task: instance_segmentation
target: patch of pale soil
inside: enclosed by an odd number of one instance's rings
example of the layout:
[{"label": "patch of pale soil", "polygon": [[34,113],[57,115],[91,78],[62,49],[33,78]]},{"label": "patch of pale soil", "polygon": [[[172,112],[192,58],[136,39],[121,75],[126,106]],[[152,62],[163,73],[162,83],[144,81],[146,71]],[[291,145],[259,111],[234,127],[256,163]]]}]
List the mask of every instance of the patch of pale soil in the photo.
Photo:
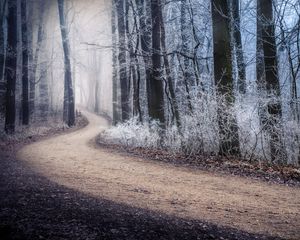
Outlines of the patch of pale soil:
[{"label": "patch of pale soil", "polygon": [[79,131],[39,142],[26,146],[18,152],[18,158],[28,163],[35,171],[60,184],[88,194],[94,197],[104,198],[119,203],[124,203],[132,206],[161,212],[183,218],[207,221],[222,226],[231,227],[251,233],[267,234],[276,237],[295,239],[300,239],[300,189],[278,185],[274,185],[254,180],[233,176],[218,175],[197,170],[175,167],[164,163],[146,162],[141,159],[130,157],[125,157],[118,154],[96,149],[91,142],[100,132],[109,126],[104,119],[90,113],[84,112],[89,121],[89,125]]}]

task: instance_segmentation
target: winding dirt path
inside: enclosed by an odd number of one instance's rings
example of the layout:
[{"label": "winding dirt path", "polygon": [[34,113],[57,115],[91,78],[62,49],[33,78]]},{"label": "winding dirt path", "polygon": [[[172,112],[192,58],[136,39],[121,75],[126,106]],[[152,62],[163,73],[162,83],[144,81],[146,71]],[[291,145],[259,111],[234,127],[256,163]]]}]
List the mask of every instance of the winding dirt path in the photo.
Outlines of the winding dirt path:
[{"label": "winding dirt path", "polygon": [[84,112],[89,121],[89,125],[83,129],[75,132],[35,143],[25,147],[18,152],[18,158],[31,166],[33,170],[62,185],[95,197],[99,197],[119,203],[123,203],[136,207],[152,210],[179,217],[210,222],[222,226],[236,228],[251,233],[265,234],[286,239],[300,239],[300,189],[277,185],[273,185],[258,181],[231,176],[218,175],[191,169],[175,167],[162,163],[144,161],[140,159],[107,152],[95,148],[92,141],[101,131],[108,127],[108,123],[104,119],[90,113]]}]

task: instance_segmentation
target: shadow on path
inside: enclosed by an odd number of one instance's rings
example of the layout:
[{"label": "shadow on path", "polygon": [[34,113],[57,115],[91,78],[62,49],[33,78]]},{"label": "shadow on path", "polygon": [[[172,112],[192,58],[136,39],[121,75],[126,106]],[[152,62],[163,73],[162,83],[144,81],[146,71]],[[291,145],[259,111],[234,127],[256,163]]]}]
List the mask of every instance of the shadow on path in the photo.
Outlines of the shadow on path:
[{"label": "shadow on path", "polygon": [[267,236],[255,235],[233,229],[220,227],[208,223],[177,218],[156,212],[131,207],[123,204],[119,204],[103,199],[94,198],[59,185],[50,181],[43,177],[31,171],[29,167],[22,162],[15,159],[14,154],[0,153],[0,240],[13,239],[25,240],[46,239],[56,240],[61,239],[124,239],[128,240],[133,239],[153,240],[162,239],[176,239],[180,240],[189,239],[275,239]]}]

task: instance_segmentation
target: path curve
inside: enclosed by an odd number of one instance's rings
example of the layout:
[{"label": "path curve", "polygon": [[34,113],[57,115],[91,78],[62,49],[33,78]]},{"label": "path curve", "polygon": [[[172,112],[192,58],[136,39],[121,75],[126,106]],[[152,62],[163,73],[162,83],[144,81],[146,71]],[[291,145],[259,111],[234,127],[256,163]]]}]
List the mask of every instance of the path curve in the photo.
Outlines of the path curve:
[{"label": "path curve", "polygon": [[25,147],[18,152],[18,159],[26,162],[35,171],[43,175],[52,181],[73,189],[90,195],[94,197],[104,198],[112,201],[146,209],[152,210],[179,217],[210,222],[222,226],[236,228],[251,233],[256,233],[292,239],[300,239],[300,189],[296,188],[270,184],[258,181],[232,176],[219,175],[197,170],[176,167],[163,163],[150,162],[137,158],[125,156],[103,150],[96,149],[91,142],[100,132],[109,127],[108,122],[102,118],[87,112],[83,112],[89,121],[89,125],[78,131],[35,143]]}]

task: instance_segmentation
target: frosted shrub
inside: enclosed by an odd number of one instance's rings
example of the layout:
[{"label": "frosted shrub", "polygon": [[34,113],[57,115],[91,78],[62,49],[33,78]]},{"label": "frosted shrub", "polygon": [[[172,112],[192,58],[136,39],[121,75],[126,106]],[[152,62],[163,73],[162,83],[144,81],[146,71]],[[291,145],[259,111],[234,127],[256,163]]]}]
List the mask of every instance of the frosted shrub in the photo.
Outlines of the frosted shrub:
[{"label": "frosted shrub", "polygon": [[164,146],[167,150],[168,149],[174,153],[175,152],[179,152],[181,151],[182,139],[177,127],[178,126],[172,125],[166,129],[166,130],[164,138]]},{"label": "frosted shrub", "polygon": [[185,153],[190,155],[199,154],[205,154],[216,153],[218,150],[219,144],[217,136],[218,130],[218,125],[216,113],[217,111],[217,107],[215,99],[211,96],[207,94],[202,94],[202,97],[194,98],[193,101],[194,110],[192,114],[182,116],[182,144],[181,148]]},{"label": "frosted shrub", "polygon": [[[220,140],[219,123],[217,112],[219,108],[223,108],[222,113],[224,122],[222,132],[226,137],[233,130],[227,120],[236,115],[236,125],[233,126],[238,128],[238,139],[240,146],[241,159],[248,160],[268,161],[281,164],[286,163],[298,165],[300,157],[300,132],[299,125],[290,111],[284,112],[282,118],[276,119],[268,113],[267,108],[271,104],[280,101],[284,104],[290,104],[290,98],[285,98],[279,99],[273,96],[266,96],[253,94],[250,92],[246,95],[237,97],[234,105],[229,108],[225,105],[225,101],[221,98],[217,101],[213,94],[194,94],[191,100],[193,108],[193,112],[186,111],[184,104],[180,105],[180,114],[181,126],[179,130],[175,124],[169,124],[163,133],[161,131],[157,122],[145,123],[140,123],[138,118],[133,118],[106,131],[103,135],[104,139],[109,142],[133,147],[158,148],[162,148],[174,153],[182,153],[189,156],[198,155],[217,155],[219,151]],[[275,136],[280,136],[279,141],[273,141],[273,151],[272,153],[270,143]]]},{"label": "frosted shrub", "polygon": [[289,120],[291,121],[287,121],[284,125],[285,132],[284,139],[285,142],[283,143],[285,144],[288,156],[288,163],[293,164],[299,163],[300,153],[300,137],[299,139],[300,133],[299,125],[296,121],[292,120]]},{"label": "frosted shrub", "polygon": [[159,148],[160,144],[160,131],[161,131],[157,122],[153,121],[150,123],[140,123],[137,117],[135,117],[122,124],[118,124],[117,126],[110,129],[105,132],[103,136],[111,143],[115,143],[128,146],[137,147],[155,148]]}]

